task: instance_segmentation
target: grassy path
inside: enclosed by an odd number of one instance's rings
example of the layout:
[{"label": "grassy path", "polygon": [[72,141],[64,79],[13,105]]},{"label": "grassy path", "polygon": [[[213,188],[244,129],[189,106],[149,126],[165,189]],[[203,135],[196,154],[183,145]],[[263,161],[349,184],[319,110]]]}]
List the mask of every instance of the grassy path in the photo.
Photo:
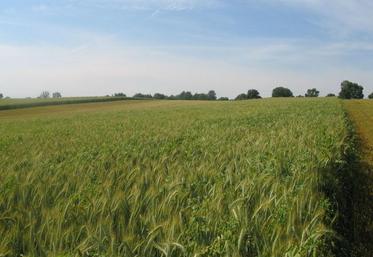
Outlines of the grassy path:
[{"label": "grassy path", "polygon": [[367,100],[360,100],[358,101],[346,101],[345,105],[351,119],[354,123],[355,128],[359,138],[360,150],[359,162],[355,171],[353,201],[353,225],[354,229],[353,236],[354,245],[353,248],[354,256],[364,257],[369,256],[369,257],[373,256],[373,101]]}]

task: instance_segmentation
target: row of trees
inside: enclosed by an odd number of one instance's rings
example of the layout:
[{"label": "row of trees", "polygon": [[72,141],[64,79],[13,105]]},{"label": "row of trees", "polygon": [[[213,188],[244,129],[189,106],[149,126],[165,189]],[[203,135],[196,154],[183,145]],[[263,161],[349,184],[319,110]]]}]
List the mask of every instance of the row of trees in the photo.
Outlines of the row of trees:
[{"label": "row of trees", "polygon": [[[164,94],[159,93],[153,94],[155,95],[138,93],[133,96],[134,98],[153,99],[185,100],[230,100],[226,97],[222,97],[218,99],[214,90],[210,90],[207,94],[205,93],[197,93],[193,94],[189,91],[182,91],[181,94],[168,96]],[[338,96],[343,99],[360,99],[364,98],[363,92],[364,88],[360,85],[356,83],[348,81],[343,81],[341,84],[341,90]],[[247,93],[243,93],[238,95],[235,99],[236,100],[258,99],[262,98],[258,90],[254,89],[250,89]],[[283,87],[275,87],[272,92],[272,97],[294,97],[293,93],[290,89]],[[61,98],[62,94],[58,92],[51,93],[48,91],[44,91],[40,94],[39,98]],[[308,89],[304,96],[307,97],[318,97],[320,92],[315,88],[311,88],[313,89]],[[116,93],[111,96],[116,97],[128,97],[123,93]],[[335,97],[335,94],[330,93],[325,96],[327,97]],[[373,92],[367,97],[373,100]],[[0,99],[4,98],[4,94],[0,93]],[[297,97],[303,97],[301,94]]]},{"label": "row of trees", "polygon": [[[341,90],[339,94],[339,98],[346,99],[360,99],[364,98],[363,92],[364,88],[359,84],[348,81],[343,81],[341,84]],[[272,92],[272,97],[292,97],[294,96],[291,90],[287,88],[283,87],[275,87]],[[255,89],[250,89],[247,94],[244,93],[239,95],[234,99],[237,100],[256,99],[261,98],[259,92]],[[307,97],[319,97],[320,92],[316,88],[312,88],[307,90],[304,96]],[[326,97],[335,97],[335,94],[329,93]],[[373,92],[367,97],[373,100]],[[303,97],[301,94],[297,97]]]},{"label": "row of trees", "polygon": [[[133,96],[134,98],[155,99],[159,99],[180,100],[217,100],[216,92],[214,90],[210,90],[207,94],[205,93],[197,93],[193,94],[189,91],[182,91],[180,94],[176,95],[167,96],[167,95],[159,93],[154,94],[153,96],[150,94],[146,94],[138,93]],[[228,100],[228,98],[224,97],[220,98],[218,99],[220,100]],[[118,93],[113,95],[115,96],[119,96]]]}]

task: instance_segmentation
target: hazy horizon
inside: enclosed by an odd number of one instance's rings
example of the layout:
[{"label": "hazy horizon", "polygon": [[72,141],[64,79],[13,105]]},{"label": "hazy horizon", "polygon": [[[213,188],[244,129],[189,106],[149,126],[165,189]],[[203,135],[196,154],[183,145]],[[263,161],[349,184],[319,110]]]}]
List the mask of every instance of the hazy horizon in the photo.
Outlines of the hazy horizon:
[{"label": "hazy horizon", "polygon": [[340,84],[343,80],[349,80],[363,85],[365,97],[373,91],[373,2],[366,0],[357,1],[351,0],[260,0],[235,0],[231,1],[211,0],[57,0],[36,1],[4,0],[0,4],[0,93],[15,98],[36,97],[44,90],[61,92],[63,96],[98,96],[122,92],[130,96],[138,92],[152,94],[156,93],[177,94],[182,91],[203,92],[214,89],[218,96],[234,97],[252,88],[257,89],[263,97],[268,97],[274,87],[285,86],[291,89],[295,95],[304,94],[308,88],[317,88],[321,95],[339,92]]}]

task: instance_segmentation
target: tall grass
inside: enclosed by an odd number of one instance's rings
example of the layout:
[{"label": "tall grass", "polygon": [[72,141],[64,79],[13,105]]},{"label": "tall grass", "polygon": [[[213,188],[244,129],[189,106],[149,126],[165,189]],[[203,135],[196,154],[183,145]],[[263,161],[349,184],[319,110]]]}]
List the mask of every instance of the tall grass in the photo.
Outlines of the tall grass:
[{"label": "tall grass", "polygon": [[322,192],[323,178],[335,164],[342,161],[346,134],[344,115],[338,99],[310,100],[269,100],[236,102],[186,103],[161,102],[157,107],[148,107],[147,103],[139,103],[140,108],[107,110],[95,113],[79,113],[75,115],[38,116],[24,120],[2,120],[0,126],[0,256],[155,256],[321,256],[325,251],[325,240],[333,234],[326,219],[331,204]]}]

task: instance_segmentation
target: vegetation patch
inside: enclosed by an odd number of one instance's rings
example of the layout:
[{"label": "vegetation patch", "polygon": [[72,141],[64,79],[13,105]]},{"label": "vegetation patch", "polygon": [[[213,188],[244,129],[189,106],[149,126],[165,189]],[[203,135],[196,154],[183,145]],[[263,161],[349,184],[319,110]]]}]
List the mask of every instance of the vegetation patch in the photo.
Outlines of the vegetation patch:
[{"label": "vegetation patch", "polygon": [[316,256],[334,255],[327,247],[336,238],[335,215],[341,207],[333,202],[334,189],[329,195],[326,190],[329,185],[336,185],[335,169],[345,162],[345,153],[349,138],[345,114],[337,98],[313,99],[279,99],[227,102],[223,101],[207,102],[146,101],[92,112],[62,113],[46,116],[38,114],[24,118],[2,119],[0,127],[0,236],[0,254],[4,256],[237,256]]}]

